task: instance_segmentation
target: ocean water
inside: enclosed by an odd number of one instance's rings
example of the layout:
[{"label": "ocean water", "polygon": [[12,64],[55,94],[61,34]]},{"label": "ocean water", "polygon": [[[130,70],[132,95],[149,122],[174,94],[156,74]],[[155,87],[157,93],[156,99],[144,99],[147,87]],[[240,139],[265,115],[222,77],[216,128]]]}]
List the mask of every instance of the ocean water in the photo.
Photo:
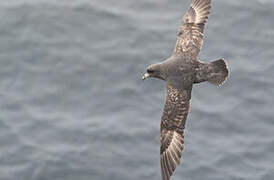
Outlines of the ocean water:
[{"label": "ocean water", "polygon": [[[123,0],[118,1],[102,0],[11,0],[0,2],[0,123],[0,180],[138,180],[143,179],[160,180],[160,161],[159,152],[160,120],[165,98],[165,85],[163,81],[153,79],[141,81],[141,77],[148,65],[161,61],[170,56],[175,45],[177,30],[183,15],[189,6],[191,0],[141,0],[137,1]],[[195,85],[192,95],[192,106],[187,122],[184,151],[181,165],[176,169],[172,180],[274,180],[274,41],[274,0],[212,0],[212,12],[205,31],[204,46],[199,56],[201,60],[210,61],[224,57],[229,65],[230,77],[224,86],[218,88],[206,83]]]}]

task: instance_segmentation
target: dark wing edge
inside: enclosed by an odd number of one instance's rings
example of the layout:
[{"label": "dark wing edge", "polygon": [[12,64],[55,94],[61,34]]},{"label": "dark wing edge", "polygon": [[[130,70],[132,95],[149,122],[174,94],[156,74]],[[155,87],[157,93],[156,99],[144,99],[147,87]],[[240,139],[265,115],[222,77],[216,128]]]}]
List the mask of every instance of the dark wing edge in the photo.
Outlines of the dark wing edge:
[{"label": "dark wing edge", "polygon": [[173,174],[176,168],[180,163],[183,149],[184,149],[184,134],[185,124],[190,107],[190,98],[191,90],[179,90],[168,85],[166,103],[165,105],[161,123],[161,147],[160,156],[161,170],[162,180],[169,180]]},{"label": "dark wing edge", "polygon": [[162,140],[162,146],[167,146],[163,152],[161,154],[161,168],[162,180],[169,180],[176,168],[180,163],[183,149],[184,147],[184,135],[179,133],[175,131],[166,131],[162,136],[164,140]]},{"label": "dark wing edge", "polygon": [[203,43],[203,37],[204,27],[210,13],[211,4],[211,0],[192,0],[191,6],[190,7],[188,11],[183,18],[182,22],[179,28],[178,36],[176,46],[174,52],[174,54],[187,53],[187,52],[191,53],[195,55],[198,55]]}]

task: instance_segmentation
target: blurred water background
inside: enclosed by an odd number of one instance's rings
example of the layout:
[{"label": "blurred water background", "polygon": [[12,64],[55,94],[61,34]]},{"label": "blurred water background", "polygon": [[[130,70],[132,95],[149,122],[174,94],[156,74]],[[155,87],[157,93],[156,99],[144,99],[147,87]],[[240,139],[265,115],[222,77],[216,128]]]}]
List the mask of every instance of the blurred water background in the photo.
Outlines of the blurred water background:
[{"label": "blurred water background", "polygon": [[[0,180],[138,180],[143,179],[160,180],[159,139],[160,119],[165,97],[165,84],[159,80],[140,81],[141,76],[148,65],[165,59],[170,56],[175,45],[177,31],[181,18],[189,6],[191,0],[119,0],[9,0],[0,2],[0,132]],[[205,31],[204,45],[199,57],[203,60],[209,61],[224,57],[228,62],[231,74],[226,84],[222,87],[218,88],[206,83],[195,85],[192,96],[192,105],[187,124],[182,164],[177,169],[172,179],[199,180],[274,180],[274,41],[274,0],[213,0],[212,12]]]}]

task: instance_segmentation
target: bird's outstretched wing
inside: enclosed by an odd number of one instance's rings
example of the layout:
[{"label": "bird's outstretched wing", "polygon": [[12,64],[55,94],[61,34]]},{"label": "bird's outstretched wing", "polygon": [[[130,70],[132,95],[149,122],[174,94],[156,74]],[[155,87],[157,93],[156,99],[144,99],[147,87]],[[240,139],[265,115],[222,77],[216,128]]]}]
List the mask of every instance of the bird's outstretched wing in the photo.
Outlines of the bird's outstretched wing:
[{"label": "bird's outstretched wing", "polygon": [[161,144],[160,155],[162,180],[169,180],[176,168],[176,167],[180,162],[181,157],[184,144],[184,132],[185,124],[189,110],[190,106],[191,90],[186,90],[174,88],[173,86],[169,85],[167,87],[167,96],[161,123]]},{"label": "bird's outstretched wing", "polygon": [[211,0],[192,0],[191,5],[188,11],[183,18],[181,25],[180,24],[177,40],[176,46],[174,52],[175,56],[176,54],[187,53],[191,53],[191,55],[195,55],[197,56],[200,51],[201,48],[203,43],[203,36],[204,27],[210,13],[211,4]]}]

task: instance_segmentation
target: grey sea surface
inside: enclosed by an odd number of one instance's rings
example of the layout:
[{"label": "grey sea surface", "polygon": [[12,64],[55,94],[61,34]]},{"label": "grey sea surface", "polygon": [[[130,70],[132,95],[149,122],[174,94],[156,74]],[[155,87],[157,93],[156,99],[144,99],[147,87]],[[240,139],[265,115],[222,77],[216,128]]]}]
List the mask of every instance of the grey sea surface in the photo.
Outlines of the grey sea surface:
[{"label": "grey sea surface", "polygon": [[[0,180],[156,180],[160,180],[160,161],[159,152],[160,120],[165,98],[165,83],[159,80],[151,79],[141,82],[141,77],[148,65],[161,61],[170,56],[175,46],[177,29],[183,16],[190,4],[190,0],[69,0],[9,0],[0,2],[0,133]],[[273,180],[274,174],[274,0],[212,0],[212,12],[205,30],[204,46],[199,56],[201,60],[211,61],[224,57],[229,64],[230,76],[225,85],[219,88],[207,83],[197,84],[193,89],[191,110],[188,117],[185,138],[185,147],[181,163],[174,173],[173,180]]]}]

